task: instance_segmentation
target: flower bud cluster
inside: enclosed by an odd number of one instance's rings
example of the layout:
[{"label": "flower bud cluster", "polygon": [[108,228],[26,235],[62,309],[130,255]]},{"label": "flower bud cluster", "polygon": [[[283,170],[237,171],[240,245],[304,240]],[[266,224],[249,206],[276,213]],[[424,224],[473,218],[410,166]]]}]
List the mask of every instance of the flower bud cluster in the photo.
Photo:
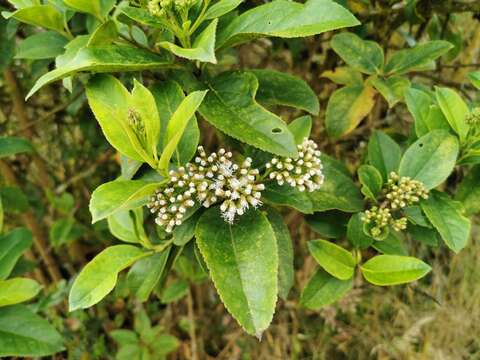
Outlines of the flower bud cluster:
[{"label": "flower bud cluster", "polygon": [[227,222],[232,223],[237,215],[243,215],[250,206],[255,208],[261,205],[261,192],[265,186],[257,181],[259,170],[251,168],[252,159],[246,158],[240,166],[232,161],[232,153],[221,149],[216,153],[207,154],[201,145],[198,149],[198,154],[193,163],[189,163],[185,166],[169,172],[170,181],[167,187],[157,190],[150,203],[147,205],[152,213],[157,213],[156,223],[164,228],[168,232],[172,232],[175,226],[181,225],[187,209],[192,207],[197,203],[207,208],[216,203],[221,202],[220,209],[223,217]]},{"label": "flower bud cluster", "polygon": [[280,185],[287,184],[303,192],[307,190],[311,192],[319,189],[323,183],[324,179],[322,171],[323,166],[320,157],[321,153],[318,149],[317,144],[313,141],[305,138],[302,144],[297,146],[299,155],[297,159],[285,158],[274,158],[266,164],[267,171],[269,171],[269,178],[276,181]]},{"label": "flower bud cluster", "polygon": [[374,206],[368,210],[366,210],[362,219],[364,223],[373,225],[370,229],[371,235],[375,237],[380,236],[389,225],[396,231],[400,231],[406,229],[407,221],[406,217],[395,218],[393,213],[406,207],[411,206],[423,199],[428,199],[428,191],[420,181],[414,180],[408,177],[401,177],[394,172],[391,172],[388,180],[382,192],[384,196],[384,200],[380,207]]},{"label": "flower bud cluster", "polygon": [[151,15],[161,17],[173,12],[183,12],[187,11],[195,4],[196,0],[149,0],[147,7]]}]

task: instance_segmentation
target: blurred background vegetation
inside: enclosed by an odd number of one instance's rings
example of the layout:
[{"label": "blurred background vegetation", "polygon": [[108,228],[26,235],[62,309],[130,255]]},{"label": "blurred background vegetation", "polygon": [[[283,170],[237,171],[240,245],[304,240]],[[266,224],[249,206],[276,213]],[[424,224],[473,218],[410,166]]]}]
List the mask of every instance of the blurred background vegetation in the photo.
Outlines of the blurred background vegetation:
[{"label": "blurred background vegetation", "polygon": [[[92,226],[88,205],[92,190],[105,181],[113,180],[119,172],[119,159],[104,138],[86,103],[81,75],[70,93],[59,83],[48,86],[25,103],[24,97],[37,78],[51,68],[51,59],[20,59],[21,41],[36,29],[0,19],[0,134],[25,137],[33,143],[36,153],[0,159],[1,194],[5,215],[5,229],[27,226],[34,235],[34,246],[15,267],[15,274],[30,273],[45,286],[45,290],[33,306],[48,318],[66,338],[67,351],[55,358],[86,359],[114,358],[119,350],[114,330],[131,329],[143,339],[151,324],[179,339],[178,349],[169,355],[171,359],[480,359],[480,239],[475,225],[470,245],[457,256],[445,250],[417,248],[418,255],[434,267],[432,273],[421,285],[384,288],[367,286],[358,279],[355,289],[337,304],[318,311],[305,310],[297,304],[300,292],[316,266],[307,251],[306,241],[318,237],[295,211],[285,214],[295,243],[296,283],[288,301],[279,300],[273,324],[265,333],[261,342],[245,334],[225,310],[211,284],[202,273],[187,261],[178,261],[167,290],[158,300],[142,304],[134,300],[122,284],[103,302],[88,310],[67,313],[66,298],[71,280],[86,263],[104,247],[117,241],[110,235],[106,221]],[[480,69],[480,1],[428,0],[338,0],[343,5],[349,7],[363,24],[354,31],[364,38],[377,41],[387,54],[412,45],[423,39],[444,39],[454,44],[454,48],[440,60],[435,71],[408,74],[410,78],[427,85],[443,85],[457,89],[466,98],[475,103],[480,101],[480,92],[467,81],[467,73]],[[330,46],[331,32],[310,38],[286,40],[259,40],[222,55],[221,68],[271,68],[301,76],[317,93],[322,104],[319,116],[315,117],[312,137],[319,143],[323,152],[345,161],[352,170],[357,167],[365,153],[366,142],[374,129],[407,136],[412,119],[403,103],[391,108],[384,99],[377,95],[374,108],[357,129],[339,140],[331,140],[326,136],[324,124],[326,104],[331,94],[338,86],[324,76],[325,72],[343,65]],[[223,139],[203,121],[201,143],[213,148]],[[297,114],[291,110],[277,109],[284,119],[293,119]],[[143,72],[143,81],[155,81],[155,73]],[[246,1],[246,7],[263,2]],[[8,3],[0,2],[1,7],[9,8]]]}]

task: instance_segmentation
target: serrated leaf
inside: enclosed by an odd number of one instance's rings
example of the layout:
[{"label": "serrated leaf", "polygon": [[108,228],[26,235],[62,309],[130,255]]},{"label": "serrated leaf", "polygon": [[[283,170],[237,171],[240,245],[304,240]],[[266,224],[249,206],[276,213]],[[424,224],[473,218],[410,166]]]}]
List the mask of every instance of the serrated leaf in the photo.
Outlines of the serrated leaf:
[{"label": "serrated leaf", "polygon": [[346,9],[340,5],[330,0],[309,0],[304,4],[282,0],[276,0],[254,8],[241,14],[237,17],[223,30],[219,34],[217,44],[217,48],[224,48],[234,46],[247,41],[260,37],[270,36],[290,38],[309,36],[332,30],[350,26],[354,26],[359,24],[358,20]]},{"label": "serrated leaf", "polygon": [[355,69],[366,74],[373,74],[382,72],[384,61],[384,55],[383,50],[378,43],[361,39],[360,37],[352,33],[345,32],[345,33],[336,34],[331,41],[331,45],[334,51],[349,65]]},{"label": "serrated leaf", "polygon": [[27,307],[22,305],[17,305],[0,308],[0,356],[38,357],[51,355],[64,350],[63,342],[62,338],[55,328]]},{"label": "serrated leaf", "polygon": [[282,119],[259,105],[255,100],[258,87],[258,80],[252,73],[236,71],[220,74],[209,83],[210,90],[200,108],[200,112],[206,120],[226,134],[262,150],[282,156],[296,157],[297,151],[293,136]]},{"label": "serrated leaf", "polygon": [[137,247],[130,245],[117,245],[106,248],[84,267],[74,282],[70,291],[69,298],[69,311],[73,311],[79,309],[87,308],[101,301],[114,287],[117,281],[118,273],[131,265],[136,261],[144,257],[149,255],[149,253]]},{"label": "serrated leaf", "polygon": [[299,78],[286,73],[267,69],[259,69],[257,70],[250,70],[258,80],[259,86],[255,99],[260,102],[269,105],[281,105],[295,107],[306,111],[317,116],[319,112],[319,102],[317,96],[306,82]]},{"label": "serrated leaf", "polygon": [[384,70],[385,74],[395,74],[400,75],[410,71],[419,70],[423,70],[423,67],[447,52],[453,47],[449,42],[440,40],[435,40],[420,44],[410,49],[406,49],[395,52],[389,59],[386,64]]},{"label": "serrated leaf", "polygon": [[331,275],[341,280],[347,280],[353,277],[356,262],[351,253],[339,246],[331,242],[323,240],[312,240],[308,242],[308,247],[310,252],[320,266]]},{"label": "serrated leaf", "polygon": [[353,85],[341,88],[333,92],[328,102],[327,106],[325,124],[328,135],[332,137],[337,138],[347,134],[356,128],[363,118],[369,114],[375,103],[374,98],[376,92],[371,86]]},{"label": "serrated leaf", "polygon": [[146,50],[124,45],[108,45],[85,48],[81,48],[71,60],[56,69],[49,72],[40,77],[27,95],[27,99],[44,86],[53,82],[72,75],[78,72],[89,71],[99,73],[103,73],[133,71],[139,71],[157,68],[165,68],[171,66],[170,58],[156,54]]},{"label": "serrated leaf", "polygon": [[17,304],[29,300],[37,295],[41,289],[41,286],[34,280],[26,278],[13,278],[6,280],[0,280],[0,307],[10,305]]},{"label": "serrated leaf", "polygon": [[300,300],[300,304],[305,307],[312,310],[318,310],[325,306],[332,304],[344,296],[353,286],[353,279],[345,280],[340,280],[332,276],[322,269],[318,269],[315,273],[309,280],[302,292]]},{"label": "serrated leaf", "polygon": [[463,215],[459,208],[460,203],[452,200],[445,194],[436,191],[432,191],[427,200],[422,200],[421,205],[423,211],[436,230],[440,233],[442,239],[449,248],[456,253],[460,252],[467,244],[470,234],[471,224],[470,220]]},{"label": "serrated leaf", "polygon": [[0,237],[0,280],[6,279],[10,274],[22,253],[32,245],[32,233],[25,228],[17,228],[7,234]]},{"label": "serrated leaf", "polygon": [[386,182],[391,171],[397,172],[400,161],[402,156],[400,146],[391,138],[385,133],[378,131],[374,131],[370,138],[368,145],[368,157],[369,163],[379,170],[382,175],[384,182]]},{"label": "serrated leaf", "polygon": [[92,224],[111,215],[120,210],[128,210],[137,208],[147,204],[151,196],[156,189],[160,187],[162,183],[137,180],[117,180],[105,183],[98,187],[93,193],[90,201],[89,208],[92,215]]},{"label": "serrated leaf", "polygon": [[420,181],[425,185],[427,189],[431,189],[442,183],[450,175],[454,168],[459,150],[459,146],[457,138],[451,135],[446,130],[434,130],[423,136],[410,146],[406,151],[402,158],[399,168],[399,176],[407,176]]},{"label": "serrated leaf", "polygon": [[431,270],[430,266],[419,259],[413,257],[392,255],[378,255],[369,260],[360,267],[363,275],[367,281],[373,284],[381,286],[385,286],[402,284],[414,281],[419,279],[426,275]]},{"label": "serrated leaf", "polygon": [[216,29],[218,21],[216,18],[195,38],[191,48],[183,48],[171,42],[165,41],[159,43],[158,45],[168,50],[177,56],[191,60],[196,60],[216,64],[217,62],[215,54],[215,49]]},{"label": "serrated leaf", "polygon": [[260,337],[263,331],[269,326],[274,313],[277,295],[277,280],[278,256],[275,235],[266,217],[258,211],[250,210],[236,221],[234,225],[227,224],[221,217],[219,208],[213,208],[206,211],[202,216],[197,226],[196,232],[197,244],[210,271],[210,275],[223,302],[228,310],[248,333]]}]

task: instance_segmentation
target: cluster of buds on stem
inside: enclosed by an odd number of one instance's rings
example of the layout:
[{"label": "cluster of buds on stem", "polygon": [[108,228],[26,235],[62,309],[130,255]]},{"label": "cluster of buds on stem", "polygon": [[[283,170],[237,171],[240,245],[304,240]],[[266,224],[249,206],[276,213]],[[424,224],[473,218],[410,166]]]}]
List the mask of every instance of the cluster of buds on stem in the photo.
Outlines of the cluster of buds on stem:
[{"label": "cluster of buds on stem", "polygon": [[221,203],[220,208],[223,217],[228,223],[233,223],[236,215],[242,215],[250,206],[255,208],[261,205],[261,191],[264,190],[264,185],[258,181],[259,170],[251,168],[251,158],[246,158],[241,165],[232,162],[232,153],[221,149],[216,153],[207,154],[201,145],[198,149],[198,155],[193,163],[189,163],[185,166],[169,172],[170,181],[167,187],[156,191],[148,206],[153,214],[157,212],[156,223],[164,228],[168,232],[172,232],[174,227],[182,224],[187,209],[193,207],[196,203],[207,208],[216,203]]},{"label": "cluster of buds on stem", "polygon": [[184,13],[188,13],[188,10],[195,4],[196,0],[149,0],[147,7],[149,11],[153,16],[162,17],[171,14],[179,13],[178,14]]},{"label": "cluster of buds on stem", "polygon": [[280,185],[287,184],[303,192],[307,190],[311,192],[319,189],[323,183],[324,179],[322,170],[323,166],[320,157],[321,153],[318,149],[317,144],[313,141],[305,138],[302,144],[297,146],[299,156],[297,159],[287,158],[274,158],[266,164],[267,171],[269,171],[269,178],[276,181]]},{"label": "cluster of buds on stem", "polygon": [[396,231],[400,231],[405,229],[407,225],[407,219],[403,216],[395,218],[394,213],[406,207],[411,206],[417,203],[422,199],[428,199],[428,191],[420,181],[414,180],[408,177],[401,177],[394,172],[391,172],[388,180],[382,191],[383,196],[383,200],[380,206],[374,206],[367,210],[362,219],[364,223],[371,225],[370,232],[373,237],[380,237],[390,225]]},{"label": "cluster of buds on stem", "polygon": [[469,136],[472,137],[476,138],[480,136],[480,107],[476,107],[466,116],[465,121],[469,126]]}]

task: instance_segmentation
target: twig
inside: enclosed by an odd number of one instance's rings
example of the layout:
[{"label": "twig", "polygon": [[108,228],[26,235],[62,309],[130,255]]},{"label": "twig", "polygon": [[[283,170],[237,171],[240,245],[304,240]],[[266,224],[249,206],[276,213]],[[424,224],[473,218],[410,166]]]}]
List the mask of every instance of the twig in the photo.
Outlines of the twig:
[{"label": "twig", "polygon": [[193,303],[191,290],[189,287],[189,290],[187,294],[187,298],[188,316],[190,324],[189,330],[189,334],[191,339],[190,343],[191,347],[191,359],[194,360],[198,360],[197,347],[196,333],[195,324],[195,319],[193,307]]}]

